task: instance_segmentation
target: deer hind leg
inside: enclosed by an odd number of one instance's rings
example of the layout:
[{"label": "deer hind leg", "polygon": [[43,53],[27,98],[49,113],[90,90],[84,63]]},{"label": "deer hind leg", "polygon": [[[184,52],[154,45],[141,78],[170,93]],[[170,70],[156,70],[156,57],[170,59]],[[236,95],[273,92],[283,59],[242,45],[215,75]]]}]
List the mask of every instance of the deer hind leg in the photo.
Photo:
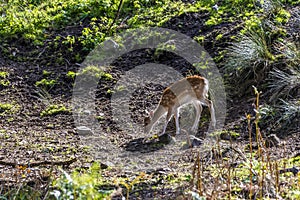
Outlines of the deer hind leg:
[{"label": "deer hind leg", "polygon": [[214,107],[212,101],[208,99],[205,99],[205,102],[206,104],[209,108],[210,113],[211,117],[211,126],[213,129],[213,131],[216,127],[216,120]]},{"label": "deer hind leg", "polygon": [[193,101],[193,104],[196,110],[196,114],[194,123],[191,129],[192,132],[196,132],[198,128],[199,122],[201,115],[203,109],[201,103],[197,101]]}]

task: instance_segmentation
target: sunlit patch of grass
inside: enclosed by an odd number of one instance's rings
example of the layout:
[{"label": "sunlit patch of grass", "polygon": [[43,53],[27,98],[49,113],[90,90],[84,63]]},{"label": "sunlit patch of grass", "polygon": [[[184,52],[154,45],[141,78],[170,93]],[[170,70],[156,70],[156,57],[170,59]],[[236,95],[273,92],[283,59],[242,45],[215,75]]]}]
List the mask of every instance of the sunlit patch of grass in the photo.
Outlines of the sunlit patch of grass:
[{"label": "sunlit patch of grass", "polygon": [[2,116],[6,114],[11,114],[15,113],[20,109],[20,105],[17,104],[13,102],[14,103],[0,103],[0,116]]},{"label": "sunlit patch of grass", "polygon": [[82,76],[86,78],[93,77],[95,77],[97,80],[101,78],[101,79],[109,81],[113,79],[112,75],[111,74],[106,72],[100,67],[95,66],[91,65],[86,67],[82,70],[82,71],[76,74],[78,77]]},{"label": "sunlit patch of grass", "polygon": [[41,112],[40,115],[41,117],[45,116],[58,115],[56,114],[68,113],[71,111],[64,106],[62,105],[49,105],[46,109]]},{"label": "sunlit patch of grass", "polygon": [[262,8],[265,12],[251,16],[245,20],[244,27],[240,34],[236,38],[236,42],[232,43],[228,50],[228,58],[226,62],[225,67],[230,75],[232,82],[241,85],[240,89],[237,93],[246,93],[250,91],[245,88],[251,88],[251,85],[260,85],[264,88],[266,86],[265,82],[269,76],[269,72],[275,67],[282,63],[284,68],[297,62],[298,58],[297,57],[298,52],[292,43],[285,43],[283,38],[286,38],[286,32],[285,26],[291,16],[289,12],[283,8],[282,4],[278,2],[268,1],[264,1],[259,3]]},{"label": "sunlit patch of grass", "polygon": [[255,31],[249,30],[248,34],[240,35],[238,39],[239,41],[231,45],[228,50],[228,55],[229,57],[226,64],[226,68],[228,73],[232,74],[238,83],[242,85],[241,89],[248,87],[256,81],[262,81],[266,76],[266,72],[268,72],[271,64],[275,59],[274,55],[271,52],[270,38],[266,35],[265,30],[261,29],[259,32]]}]

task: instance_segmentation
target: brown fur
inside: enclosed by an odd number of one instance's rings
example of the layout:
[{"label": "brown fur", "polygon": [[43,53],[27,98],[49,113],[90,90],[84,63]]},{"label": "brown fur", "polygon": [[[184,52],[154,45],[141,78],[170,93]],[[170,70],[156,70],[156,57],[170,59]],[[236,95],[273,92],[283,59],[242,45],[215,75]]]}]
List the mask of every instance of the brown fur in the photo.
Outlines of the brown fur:
[{"label": "brown fur", "polygon": [[177,97],[184,93],[191,93],[196,94],[197,98],[201,98],[203,87],[205,84],[205,80],[204,78],[200,76],[194,75],[195,76],[190,76],[184,79],[182,79],[175,83],[165,89],[163,93],[159,104],[165,107],[173,106],[178,102]]}]

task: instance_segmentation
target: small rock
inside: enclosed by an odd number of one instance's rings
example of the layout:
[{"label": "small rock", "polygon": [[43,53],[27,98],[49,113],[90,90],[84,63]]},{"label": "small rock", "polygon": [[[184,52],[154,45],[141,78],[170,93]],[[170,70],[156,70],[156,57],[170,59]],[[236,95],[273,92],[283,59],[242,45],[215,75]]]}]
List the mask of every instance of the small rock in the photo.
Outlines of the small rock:
[{"label": "small rock", "polygon": [[202,145],[203,144],[203,140],[201,139],[191,135],[190,138],[191,140],[192,138],[192,147],[196,147]]},{"label": "small rock", "polygon": [[279,146],[281,142],[279,138],[274,134],[272,134],[267,137],[265,142],[267,147],[270,147]]},{"label": "small rock", "polygon": [[93,131],[89,128],[85,126],[80,126],[76,128],[77,131],[80,136],[82,136],[93,135]]}]

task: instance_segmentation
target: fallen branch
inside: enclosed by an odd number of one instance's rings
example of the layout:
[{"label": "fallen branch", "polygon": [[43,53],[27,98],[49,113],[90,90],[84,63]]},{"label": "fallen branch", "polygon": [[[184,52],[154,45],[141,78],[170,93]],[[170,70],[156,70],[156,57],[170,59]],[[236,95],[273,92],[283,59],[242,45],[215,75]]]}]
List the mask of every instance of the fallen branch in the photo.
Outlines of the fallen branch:
[{"label": "fallen branch", "polygon": [[47,160],[36,162],[28,162],[27,164],[23,163],[9,162],[11,161],[0,160],[0,165],[3,165],[15,167],[19,166],[34,167],[42,165],[69,165],[77,161],[77,158],[71,158],[70,160],[60,161],[51,161]]}]

